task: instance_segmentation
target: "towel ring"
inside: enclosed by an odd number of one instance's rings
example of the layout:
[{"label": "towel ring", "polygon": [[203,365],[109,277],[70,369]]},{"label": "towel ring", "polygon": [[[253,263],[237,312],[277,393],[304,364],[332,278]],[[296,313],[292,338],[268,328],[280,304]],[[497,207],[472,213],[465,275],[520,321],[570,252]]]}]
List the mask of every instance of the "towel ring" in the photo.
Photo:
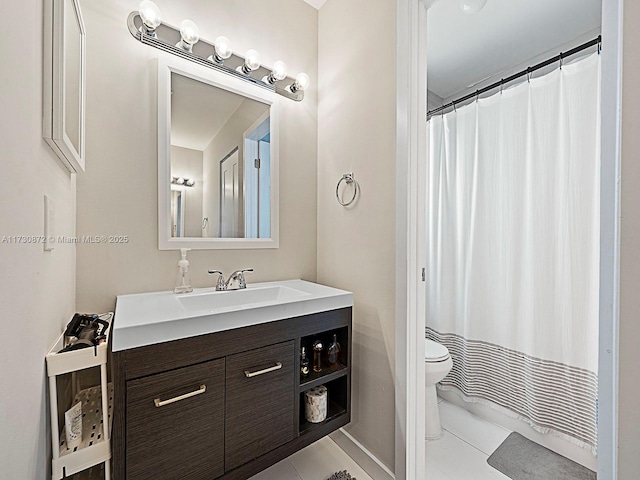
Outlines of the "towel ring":
[{"label": "towel ring", "polygon": [[[353,172],[349,173],[343,174],[338,183],[336,187],[336,197],[339,204],[343,206],[349,206],[355,201],[357,194],[358,189],[358,185],[354,178]],[[339,191],[340,185],[345,180],[347,185],[353,184],[353,195],[350,201],[346,202],[342,202],[339,195]]]}]

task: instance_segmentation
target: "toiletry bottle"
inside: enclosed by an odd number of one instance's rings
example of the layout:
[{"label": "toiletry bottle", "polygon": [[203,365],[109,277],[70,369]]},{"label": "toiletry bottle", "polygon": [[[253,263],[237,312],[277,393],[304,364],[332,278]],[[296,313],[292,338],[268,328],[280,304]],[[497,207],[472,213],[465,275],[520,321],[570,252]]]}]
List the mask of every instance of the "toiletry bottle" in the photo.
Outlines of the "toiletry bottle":
[{"label": "toiletry bottle", "polygon": [[184,293],[188,293],[193,291],[191,284],[189,268],[189,262],[186,258],[187,252],[190,249],[182,248],[181,251],[181,259],[178,263],[178,275],[176,285],[174,289],[174,293],[179,294]]},{"label": "toiletry bottle", "polygon": [[314,357],[313,368],[314,372],[322,372],[322,361],[321,361],[323,346],[322,342],[320,340],[316,340],[313,345]]},{"label": "toiletry bottle", "polygon": [[329,346],[327,350],[327,358],[328,364],[332,367],[338,365],[340,356],[340,345],[337,341],[337,334],[334,334],[332,343]]},{"label": "toiletry bottle", "polygon": [[300,368],[301,373],[302,377],[306,377],[309,375],[310,371],[309,365],[309,361],[307,357],[305,347],[302,347],[301,351]]}]

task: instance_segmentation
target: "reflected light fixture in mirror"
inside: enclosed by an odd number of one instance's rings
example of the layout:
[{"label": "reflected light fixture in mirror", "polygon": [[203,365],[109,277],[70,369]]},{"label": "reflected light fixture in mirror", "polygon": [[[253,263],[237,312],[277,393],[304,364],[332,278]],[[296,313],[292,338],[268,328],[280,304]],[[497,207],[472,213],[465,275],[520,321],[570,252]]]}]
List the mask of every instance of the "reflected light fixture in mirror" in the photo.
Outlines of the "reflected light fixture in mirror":
[{"label": "reflected light fixture in mirror", "polygon": [[188,178],[186,179],[182,177],[172,177],[171,180],[171,184],[178,185],[183,185],[191,187],[195,185],[195,180],[193,179]]},{"label": "reflected light fixture in mirror", "polygon": [[144,0],[139,4],[138,11],[143,23],[142,29],[147,35],[156,36],[155,30],[161,23],[161,13],[159,8],[152,1]]}]

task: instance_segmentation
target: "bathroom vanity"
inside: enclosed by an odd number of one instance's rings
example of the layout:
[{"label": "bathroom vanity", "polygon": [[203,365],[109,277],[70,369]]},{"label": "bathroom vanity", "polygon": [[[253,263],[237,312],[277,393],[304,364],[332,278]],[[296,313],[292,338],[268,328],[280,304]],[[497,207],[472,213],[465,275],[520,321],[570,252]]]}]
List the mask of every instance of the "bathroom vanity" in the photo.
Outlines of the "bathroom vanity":
[{"label": "bathroom vanity", "polygon": [[[206,288],[182,295],[166,292],[118,296],[111,340],[113,380],[114,384],[113,461],[115,479],[178,478],[207,479],[246,479],[350,422],[352,293],[299,280],[248,285],[245,290],[219,292]],[[309,352],[316,339],[328,345],[335,334],[341,347],[338,364],[330,368],[325,361],[321,372],[312,371],[306,378],[300,375],[300,353],[303,346]],[[305,421],[304,392],[323,384],[328,389],[327,418],[319,424]]]}]

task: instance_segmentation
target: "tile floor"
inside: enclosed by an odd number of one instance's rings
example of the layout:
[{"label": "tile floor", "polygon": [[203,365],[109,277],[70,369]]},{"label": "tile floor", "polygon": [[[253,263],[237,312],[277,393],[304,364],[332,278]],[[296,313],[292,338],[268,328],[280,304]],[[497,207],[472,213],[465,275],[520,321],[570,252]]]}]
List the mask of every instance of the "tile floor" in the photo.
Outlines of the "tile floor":
[{"label": "tile floor", "polygon": [[327,436],[311,445],[276,464],[264,471],[254,476],[249,480],[325,480],[337,471],[346,470],[358,480],[373,480],[370,476],[366,474],[363,469]]},{"label": "tile floor", "polygon": [[440,439],[433,441],[426,441],[426,460],[427,480],[509,480],[509,478],[492,467],[487,463],[487,459],[511,432],[504,428],[489,422],[457,406],[445,401],[440,400],[439,405],[442,425],[445,433]]},{"label": "tile floor", "polygon": [[[426,442],[426,459],[427,471],[426,480],[511,480],[487,464],[486,460],[511,432],[504,428],[489,422],[453,404],[439,399],[439,405],[444,434],[439,440]],[[353,460],[327,436],[257,475],[249,480],[325,480],[336,471],[345,469],[359,480],[373,480]]]},{"label": "tile floor", "polygon": [[[508,477],[496,470],[487,463],[487,459],[512,431],[487,421],[449,402],[439,399],[439,406],[444,435],[436,441],[427,441],[425,446],[427,471],[426,480],[510,480]],[[253,477],[249,480],[325,480],[335,471],[347,469],[358,480],[373,480],[353,460],[328,437],[326,437]]]}]

